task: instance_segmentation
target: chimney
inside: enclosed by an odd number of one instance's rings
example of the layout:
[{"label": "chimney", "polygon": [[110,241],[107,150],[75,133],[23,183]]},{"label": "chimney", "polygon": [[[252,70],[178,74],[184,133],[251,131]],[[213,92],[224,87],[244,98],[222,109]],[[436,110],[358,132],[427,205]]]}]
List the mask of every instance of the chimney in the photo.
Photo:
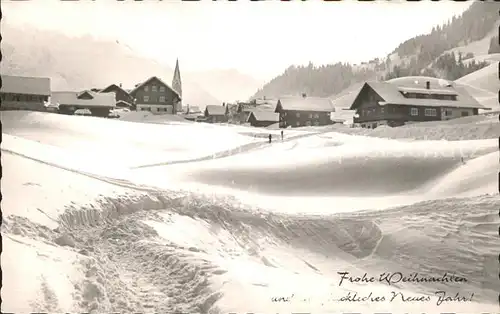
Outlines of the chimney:
[{"label": "chimney", "polygon": [[426,81],[426,89],[430,89],[430,81]]},{"label": "chimney", "polygon": [[305,98],[307,97],[306,93],[302,93],[302,97]]},{"label": "chimney", "polygon": [[122,83],[119,83],[119,87],[122,88]]}]

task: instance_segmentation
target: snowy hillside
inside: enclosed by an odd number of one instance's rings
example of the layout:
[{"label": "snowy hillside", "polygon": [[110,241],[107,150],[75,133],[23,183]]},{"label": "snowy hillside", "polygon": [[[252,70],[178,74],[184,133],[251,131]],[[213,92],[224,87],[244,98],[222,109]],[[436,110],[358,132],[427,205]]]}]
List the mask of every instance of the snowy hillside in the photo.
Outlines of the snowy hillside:
[{"label": "snowy hillside", "polygon": [[[286,131],[284,141],[279,140],[279,132],[246,127],[176,122],[152,124],[43,113],[2,112],[3,131],[2,152],[3,268],[2,312],[184,312],[188,313],[271,312],[353,312],[436,311],[495,312],[498,306],[497,235],[499,197],[487,194],[497,194],[498,140],[478,132],[482,125],[493,125],[493,120],[468,121],[479,128],[442,128],[441,133],[472,137],[475,131],[477,140],[409,140],[411,132],[402,131],[399,140],[344,134],[336,130],[315,128]],[[384,272],[418,273],[422,276],[442,276],[451,269],[456,276],[467,276],[467,283],[377,282],[369,285],[341,280],[338,272],[346,271],[353,276],[377,276]],[[449,295],[459,293],[472,299],[466,302],[447,301],[439,307],[437,289]],[[421,297],[427,300],[414,304],[401,301],[401,295]],[[273,143],[254,135],[273,132]],[[347,302],[355,294],[366,301]],[[378,302],[369,301],[376,296],[384,299]]]}]

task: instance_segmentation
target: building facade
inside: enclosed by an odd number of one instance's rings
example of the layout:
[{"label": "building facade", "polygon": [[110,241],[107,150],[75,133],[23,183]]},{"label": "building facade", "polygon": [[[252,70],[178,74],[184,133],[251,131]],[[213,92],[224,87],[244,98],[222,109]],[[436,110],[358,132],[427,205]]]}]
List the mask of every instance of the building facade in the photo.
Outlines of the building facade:
[{"label": "building facade", "polygon": [[308,126],[319,126],[332,124],[331,115],[335,110],[330,100],[326,98],[314,97],[309,97],[304,94],[300,97],[283,97],[278,100],[275,110],[275,112],[279,114],[279,126],[282,128]]},{"label": "building facade", "polygon": [[2,101],[0,109],[3,110],[21,110],[46,111],[46,107],[50,100],[51,93],[50,78],[34,77],[26,77],[5,75],[1,75],[2,81],[2,85],[0,91],[0,96]]},{"label": "building facade", "polygon": [[395,83],[389,82],[366,82],[354,100],[350,108],[356,112],[354,122],[362,127],[373,128],[382,125],[386,125],[395,127],[410,123],[445,120],[478,114],[479,109],[485,109],[463,89],[450,86],[432,86],[431,81],[423,81],[421,77],[421,84],[408,84],[409,79],[404,85],[398,84],[405,81],[399,80]]},{"label": "building facade", "polygon": [[137,111],[148,111],[161,114],[176,114],[178,104],[181,100],[181,97],[172,88],[157,77],[152,77],[137,86],[129,93],[134,98]]}]

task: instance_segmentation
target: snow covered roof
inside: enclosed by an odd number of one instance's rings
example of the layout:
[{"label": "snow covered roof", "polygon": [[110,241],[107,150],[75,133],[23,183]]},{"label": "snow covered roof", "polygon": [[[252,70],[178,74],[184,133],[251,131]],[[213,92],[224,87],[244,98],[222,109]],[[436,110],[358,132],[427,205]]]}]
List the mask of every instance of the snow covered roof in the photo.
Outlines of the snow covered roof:
[{"label": "snow covered roof", "polygon": [[77,98],[82,92],[75,92],[62,91],[58,92],[52,92],[51,103],[62,105],[79,106],[90,107],[107,107],[105,108],[114,107],[116,105],[114,93],[100,93],[88,92],[92,97],[91,99],[83,98]]},{"label": "snow covered roof", "polygon": [[[420,88],[418,84],[414,87],[409,86],[409,84],[400,85],[393,82],[366,82],[355,97],[350,108],[351,109],[355,109],[358,105],[357,100],[362,92],[368,88],[373,89],[383,100],[382,104],[392,104],[418,106],[437,107],[450,107],[471,108],[486,109],[479,102],[469,95],[467,91],[463,87],[453,86],[445,86],[441,85],[437,88],[431,84],[431,89]],[[407,98],[400,92],[412,92],[449,95],[456,95],[456,100],[432,99]]]},{"label": "snow covered roof", "polygon": [[286,96],[282,97],[278,100],[278,107],[280,104],[283,110],[300,111],[307,111],[330,112],[334,112],[335,110],[332,103],[330,99],[326,98],[316,97],[311,97],[307,96],[303,97]]},{"label": "snow covered roof", "polygon": [[257,111],[252,111],[250,115],[248,117],[247,122],[249,121],[251,116],[253,116],[257,121],[274,122],[279,122],[279,114],[271,111],[263,111],[255,110]]},{"label": "snow covered roof", "polygon": [[226,107],[225,106],[211,105],[207,105],[205,111],[206,109],[206,113],[211,116],[221,115],[225,115],[226,111]]},{"label": "snow covered roof", "polygon": [[51,92],[50,82],[50,78],[40,77],[28,77],[5,75],[1,75],[2,82],[1,91],[3,93],[21,94],[28,95],[35,95],[50,96]]}]

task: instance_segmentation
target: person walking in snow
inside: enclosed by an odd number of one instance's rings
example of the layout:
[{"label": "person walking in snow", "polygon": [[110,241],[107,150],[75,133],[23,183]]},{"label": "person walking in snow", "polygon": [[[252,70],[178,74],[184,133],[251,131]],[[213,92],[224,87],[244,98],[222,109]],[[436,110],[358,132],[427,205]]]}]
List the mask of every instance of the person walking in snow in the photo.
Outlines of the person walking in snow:
[{"label": "person walking in snow", "polygon": [[269,143],[271,143],[272,139],[272,135],[270,134],[269,133],[268,140],[269,138]]},{"label": "person walking in snow", "polygon": [[281,139],[283,142],[284,133],[283,129],[282,131],[281,129]]}]

